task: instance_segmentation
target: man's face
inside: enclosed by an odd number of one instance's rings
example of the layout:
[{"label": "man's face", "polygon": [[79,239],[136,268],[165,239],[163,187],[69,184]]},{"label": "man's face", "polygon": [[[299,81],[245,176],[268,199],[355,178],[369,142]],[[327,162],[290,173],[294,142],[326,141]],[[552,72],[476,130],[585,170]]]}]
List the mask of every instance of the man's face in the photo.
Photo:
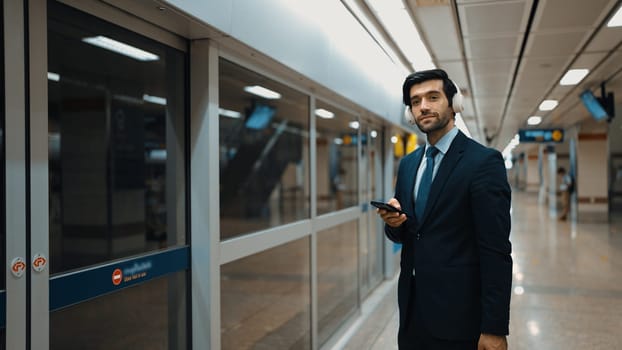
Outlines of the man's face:
[{"label": "man's face", "polygon": [[415,118],[415,123],[423,133],[429,134],[439,131],[443,134],[454,126],[453,114],[453,110],[449,105],[448,100],[444,93],[442,80],[429,80],[427,81],[413,85],[410,90],[411,107],[411,111]]}]

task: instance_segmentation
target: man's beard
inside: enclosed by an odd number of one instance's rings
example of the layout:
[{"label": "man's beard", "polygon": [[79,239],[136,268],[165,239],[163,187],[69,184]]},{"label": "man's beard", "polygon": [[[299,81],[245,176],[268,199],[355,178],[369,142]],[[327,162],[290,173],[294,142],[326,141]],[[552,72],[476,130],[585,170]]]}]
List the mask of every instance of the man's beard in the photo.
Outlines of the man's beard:
[{"label": "man's beard", "polygon": [[449,115],[445,116],[447,118],[441,118],[439,114],[437,113],[430,113],[435,116],[436,120],[430,125],[427,126],[423,126],[415,119],[416,124],[420,131],[426,134],[440,130],[441,130],[446,127],[449,122],[451,118]]}]

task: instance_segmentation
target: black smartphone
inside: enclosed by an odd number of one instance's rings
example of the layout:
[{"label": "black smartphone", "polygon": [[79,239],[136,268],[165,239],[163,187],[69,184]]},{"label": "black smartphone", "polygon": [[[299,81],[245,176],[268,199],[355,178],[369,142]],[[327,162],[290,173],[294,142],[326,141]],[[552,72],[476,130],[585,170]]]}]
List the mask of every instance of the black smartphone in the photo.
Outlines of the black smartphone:
[{"label": "black smartphone", "polygon": [[401,214],[405,213],[403,212],[399,209],[387,203],[376,201],[371,201],[370,204],[375,207],[381,209],[386,210],[392,212],[397,212]]}]

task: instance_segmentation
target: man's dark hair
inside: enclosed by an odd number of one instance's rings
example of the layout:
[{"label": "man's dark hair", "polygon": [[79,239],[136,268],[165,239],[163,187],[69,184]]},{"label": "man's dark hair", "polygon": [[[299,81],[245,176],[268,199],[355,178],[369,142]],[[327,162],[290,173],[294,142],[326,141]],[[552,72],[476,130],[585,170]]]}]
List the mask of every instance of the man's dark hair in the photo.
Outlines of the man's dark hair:
[{"label": "man's dark hair", "polygon": [[403,102],[407,107],[411,107],[410,90],[412,86],[429,80],[442,80],[443,84],[443,91],[447,98],[450,107],[453,107],[453,96],[457,93],[457,89],[453,82],[449,78],[446,72],[441,69],[433,69],[431,70],[418,71],[407,76],[403,85]]}]

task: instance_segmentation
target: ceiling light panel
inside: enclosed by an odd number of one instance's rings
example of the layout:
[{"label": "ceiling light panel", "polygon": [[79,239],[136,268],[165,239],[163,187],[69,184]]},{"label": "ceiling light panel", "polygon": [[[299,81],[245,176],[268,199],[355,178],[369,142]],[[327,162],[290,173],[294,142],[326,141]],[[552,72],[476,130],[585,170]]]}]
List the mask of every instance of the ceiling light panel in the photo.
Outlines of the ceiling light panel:
[{"label": "ceiling light panel", "polygon": [[256,85],[252,86],[245,86],[244,91],[248,92],[255,95],[268,99],[279,99],[281,98],[281,94],[272,90],[271,90],[259,85]]},{"label": "ceiling light panel", "polygon": [[98,47],[106,49],[132,58],[141,61],[154,61],[159,59],[159,56],[149,52],[124,43],[104,36],[98,36],[94,37],[87,37],[82,39],[82,41]]},{"label": "ceiling light panel", "polygon": [[414,24],[409,13],[401,0],[365,0],[376,15],[391,37],[401,49],[404,55],[416,71],[436,68],[427,49],[423,43],[421,37]]},{"label": "ceiling light panel", "polygon": [[558,103],[558,101],[556,100],[545,100],[540,104],[539,109],[539,110],[544,111],[548,111],[552,110],[557,107]]},{"label": "ceiling light panel", "polygon": [[582,81],[589,72],[589,70],[587,69],[572,69],[568,71],[567,71],[560,81],[560,85],[575,85]]},{"label": "ceiling light panel", "polygon": [[614,15],[609,21],[607,24],[607,27],[617,27],[622,26],[622,5],[620,5],[620,6]]}]

